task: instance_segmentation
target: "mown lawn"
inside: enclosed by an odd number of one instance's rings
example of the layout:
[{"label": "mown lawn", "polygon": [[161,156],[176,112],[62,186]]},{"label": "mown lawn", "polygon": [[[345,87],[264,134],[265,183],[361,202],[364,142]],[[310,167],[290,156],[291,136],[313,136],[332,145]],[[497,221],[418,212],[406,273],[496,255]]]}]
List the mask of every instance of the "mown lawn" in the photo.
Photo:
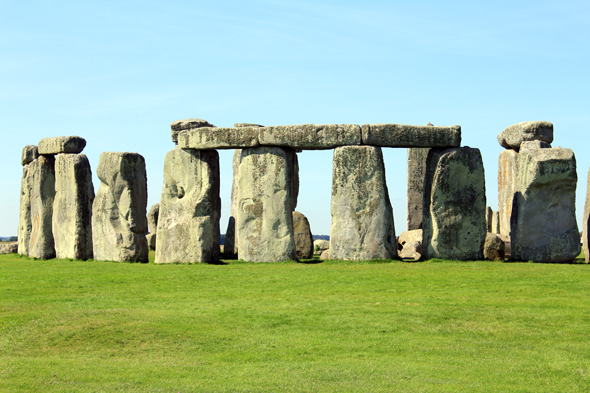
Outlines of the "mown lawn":
[{"label": "mown lawn", "polygon": [[232,262],[226,265],[160,265],[56,260],[43,261],[0,254],[0,390],[10,392],[374,392],[590,392],[590,266],[582,264],[562,265],[554,264],[430,261],[418,263],[388,262],[345,262],[260,264]]}]

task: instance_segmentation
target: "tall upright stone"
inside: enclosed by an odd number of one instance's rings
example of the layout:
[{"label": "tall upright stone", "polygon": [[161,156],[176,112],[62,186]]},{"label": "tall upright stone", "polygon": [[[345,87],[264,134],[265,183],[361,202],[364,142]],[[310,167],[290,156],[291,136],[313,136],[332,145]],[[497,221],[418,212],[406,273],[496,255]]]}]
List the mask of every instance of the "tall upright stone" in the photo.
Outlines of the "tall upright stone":
[{"label": "tall upright stone", "polygon": [[423,199],[424,179],[426,168],[426,161],[430,148],[407,148],[407,231],[413,230],[422,229],[423,225]]},{"label": "tall upright stone", "polygon": [[571,149],[555,148],[544,148],[524,149],[521,144],[517,165],[518,174],[512,208],[510,237],[512,257],[518,260],[541,262],[571,262],[580,254],[580,241],[575,212],[575,194],[577,179],[575,155]]},{"label": "tall upright stone", "polygon": [[31,204],[33,192],[33,180],[35,171],[38,166],[36,162],[38,158],[38,153],[33,156],[32,150],[27,145],[23,150],[23,157],[22,161],[23,167],[23,174],[21,182],[20,203],[18,236],[18,254],[28,256],[29,254],[29,246],[32,229],[31,208]]},{"label": "tall upright stone", "polygon": [[255,262],[275,262],[296,259],[296,253],[293,232],[292,212],[296,205],[296,197],[295,192],[298,187],[295,183],[297,178],[296,153],[292,148],[266,147],[258,147],[242,149],[238,174],[238,194],[236,226],[239,254],[240,260]]},{"label": "tall upright stone", "polygon": [[234,255],[238,253],[235,224],[236,224],[237,210],[238,179],[238,173],[242,149],[235,149],[232,162],[233,178],[231,192],[231,198],[230,215],[225,236],[224,249],[224,258],[229,259],[234,257]]},{"label": "tall upright stone", "polygon": [[390,259],[397,257],[397,252],[393,213],[389,198],[385,175],[385,171],[381,148],[372,146],[346,146],[334,149],[331,209],[332,220],[330,234],[330,259],[351,260]]},{"label": "tall upright stone", "polygon": [[93,258],[92,228],[92,207],[95,195],[92,180],[92,174],[90,164],[85,154],[58,154],[55,161],[55,174],[56,178],[55,187],[55,197],[53,207],[53,219],[52,226],[57,258],[67,258],[85,260]]},{"label": "tall upright stone", "polygon": [[486,220],[486,203],[484,169],[480,149],[462,147],[449,149],[432,149],[428,156],[424,193],[423,256],[428,259],[433,258],[460,260],[483,260],[483,249],[487,233]]},{"label": "tall upright stone", "polygon": [[293,211],[293,228],[296,253],[297,259],[309,259],[313,257],[314,248],[313,237],[308,219],[301,213],[297,211]]},{"label": "tall upright stone", "polygon": [[56,256],[55,252],[52,228],[53,205],[55,194],[55,158],[51,155],[42,155],[29,164],[33,173],[31,201],[31,218],[32,226],[29,244],[29,256],[34,258],[45,259],[50,259]]},{"label": "tall upright stone", "polygon": [[146,213],[147,207],[147,179],[144,158],[138,153],[103,152],[100,157],[97,173],[101,183],[93,204],[92,219],[92,231],[94,258],[96,260],[148,262],[148,248],[146,236],[148,230]]},{"label": "tall upright stone", "polygon": [[493,232],[492,227],[493,215],[493,211],[491,207],[487,205],[486,210],[486,224],[487,232]]},{"label": "tall upright stone", "polygon": [[491,232],[496,234],[500,234],[500,223],[499,212],[497,211],[493,211],[492,214],[492,219]]},{"label": "tall upright stone", "polygon": [[510,235],[510,219],[512,211],[512,202],[515,191],[515,186],[517,178],[517,167],[518,153],[513,150],[504,150],[499,154],[498,175],[498,211],[500,232],[499,233],[503,235]]},{"label": "tall upright stone", "polygon": [[181,149],[177,147],[166,154],[164,165],[164,182],[160,204],[157,232],[155,263],[195,263],[202,262],[213,263],[218,262],[220,250],[220,230],[219,223],[221,207],[221,201],[219,195],[220,184],[219,165],[219,156],[216,150],[201,150]]},{"label": "tall upright stone", "polygon": [[157,225],[159,217],[159,210],[160,204],[156,203],[149,209],[147,218],[148,222],[149,233],[146,237],[148,243],[148,247],[152,250],[156,250],[157,229]]}]

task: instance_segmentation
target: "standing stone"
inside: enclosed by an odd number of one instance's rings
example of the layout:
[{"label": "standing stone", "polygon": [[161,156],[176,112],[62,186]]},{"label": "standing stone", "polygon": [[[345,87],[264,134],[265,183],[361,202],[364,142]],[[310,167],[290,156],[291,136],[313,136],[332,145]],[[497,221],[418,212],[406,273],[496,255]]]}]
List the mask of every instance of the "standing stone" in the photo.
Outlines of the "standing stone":
[{"label": "standing stone", "polygon": [[491,232],[496,234],[500,234],[500,223],[499,212],[497,211],[493,211],[492,214],[492,226],[491,224],[492,229]]},{"label": "standing stone", "polygon": [[313,239],[308,219],[300,212],[294,211],[293,214],[293,227],[294,237],[297,259],[309,259],[313,257],[314,248]]},{"label": "standing stone", "polygon": [[541,262],[571,262],[580,254],[580,242],[575,213],[575,194],[577,179],[575,155],[571,149],[553,148],[542,149],[521,149],[518,159],[518,175],[513,202],[510,233],[512,258],[519,260]]},{"label": "standing stone", "polygon": [[408,148],[407,157],[407,231],[422,229],[423,221],[423,201],[424,179],[426,168],[426,161],[430,148]]},{"label": "standing stone", "polygon": [[55,158],[51,155],[43,155],[29,164],[33,173],[33,185],[31,197],[31,217],[32,227],[29,245],[29,256],[34,258],[45,259],[50,259],[55,257],[54,239],[52,229],[53,205],[55,194]]},{"label": "standing stone", "polygon": [[187,150],[176,148],[167,153],[164,164],[164,183],[161,197],[157,231],[155,263],[196,263],[200,262],[215,263],[219,261],[220,247],[220,230],[219,223],[221,207],[221,201],[219,195],[220,184],[219,165],[219,156],[216,150]]},{"label": "standing stone", "polygon": [[31,206],[34,187],[34,174],[38,166],[37,159],[36,159],[23,166],[23,174],[21,182],[20,205],[18,235],[18,254],[27,256],[29,255],[30,239],[32,231]]},{"label": "standing stone", "polygon": [[486,210],[486,222],[487,232],[492,232],[492,227],[493,211],[491,207],[487,205]]},{"label": "standing stone", "polygon": [[430,152],[427,163],[424,197],[423,255],[427,259],[436,258],[458,260],[481,260],[483,256],[483,248],[487,231],[485,218],[486,214],[486,204],[484,171],[482,159],[479,149],[462,147],[449,149],[434,149]]},{"label": "standing stone", "polygon": [[148,244],[149,249],[155,250],[156,246],[157,230],[157,226],[159,214],[159,208],[161,204],[157,203],[152,206],[148,212],[148,216],[147,218],[148,222],[148,226],[150,233],[146,237]]},{"label": "standing stone", "polygon": [[[224,246],[224,258],[228,259],[232,259],[238,252],[235,225],[237,214],[237,205],[238,183],[238,175],[241,153],[242,149],[236,149],[234,152],[232,164],[233,176],[231,195],[230,216],[226,232]],[[237,123],[235,126],[238,127]]]},{"label": "standing stone", "polygon": [[500,235],[494,233],[488,232],[486,236],[483,253],[485,259],[493,261],[503,261],[505,257],[505,245],[500,236]]},{"label": "standing stone", "polygon": [[53,220],[52,224],[56,253],[56,257],[63,259],[68,258],[82,260],[93,259],[92,228],[92,207],[95,195],[92,180],[92,174],[90,164],[85,154],[58,154],[55,163],[55,198],[53,206]]},{"label": "standing stone", "polygon": [[330,258],[338,260],[357,260],[392,259],[397,257],[397,252],[393,213],[389,198],[385,175],[385,171],[381,148],[372,146],[347,146],[334,149],[331,209],[332,220],[330,235]]},{"label": "standing stone", "polygon": [[510,219],[512,211],[512,202],[515,191],[514,189],[517,178],[517,167],[518,153],[513,150],[504,150],[499,154],[498,175],[498,208],[500,232],[499,233],[503,235],[510,235]]},{"label": "standing stone", "polygon": [[294,192],[295,188],[296,170],[296,152],[291,148],[268,147],[242,149],[238,174],[238,195],[236,227],[239,255],[240,260],[255,262],[275,262],[296,259],[296,254],[293,233],[292,212],[296,204]]},{"label": "standing stone", "polygon": [[101,183],[93,204],[92,221],[92,232],[94,255],[95,260],[148,262],[148,248],[146,236],[148,230],[146,214],[147,202],[147,179],[144,158],[139,154],[135,153],[103,152],[100,157],[97,173]]},{"label": "standing stone", "polygon": [[[588,263],[590,262],[590,246],[589,244],[590,238],[589,234],[590,226],[590,170],[588,171],[587,182],[586,196],[583,214],[582,231],[582,237],[583,249],[585,257],[585,262]],[[19,244],[19,254],[20,252],[20,242]],[[24,176],[23,181],[24,183]]]}]

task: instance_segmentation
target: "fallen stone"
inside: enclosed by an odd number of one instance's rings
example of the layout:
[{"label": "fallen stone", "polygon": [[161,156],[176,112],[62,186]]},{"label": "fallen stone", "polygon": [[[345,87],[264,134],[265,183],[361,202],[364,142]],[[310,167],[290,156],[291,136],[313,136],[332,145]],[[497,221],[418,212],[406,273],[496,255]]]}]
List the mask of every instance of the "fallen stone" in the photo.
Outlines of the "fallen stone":
[{"label": "fallen stone", "polygon": [[415,261],[420,260],[422,252],[422,247],[421,242],[417,241],[413,241],[404,245],[403,249],[399,252],[399,257],[403,259],[411,259]]},{"label": "fallen stone", "polygon": [[507,149],[512,149],[519,151],[521,142],[539,140],[551,144],[553,140],[553,124],[545,121],[528,121],[515,124],[508,127],[499,134],[497,138],[500,145]]},{"label": "fallen stone", "polygon": [[25,164],[23,168],[23,174],[21,184],[19,218],[19,224],[17,237],[18,239],[18,254],[28,256],[29,252],[30,239],[32,231],[32,221],[31,217],[32,199],[34,191],[34,174],[39,165],[34,159],[30,164]]},{"label": "fallen stone", "polygon": [[231,195],[230,215],[226,232],[224,248],[224,258],[229,259],[233,259],[238,252],[235,225],[237,214],[237,207],[238,175],[241,153],[241,149],[236,149],[234,152],[232,164],[233,177]]},{"label": "fallen stone", "polygon": [[430,148],[408,148],[407,151],[407,231],[421,229],[423,224],[423,199],[424,179],[426,167],[426,161]]},{"label": "fallen stone", "polygon": [[152,205],[148,212],[147,221],[148,219],[148,226],[150,233],[154,234],[157,232],[157,228],[159,216],[160,203],[155,203],[157,204]]},{"label": "fallen stone", "polygon": [[338,260],[357,260],[392,259],[397,257],[397,253],[393,214],[389,198],[381,148],[372,146],[347,146],[334,149],[331,209],[332,220],[330,235],[330,258]]},{"label": "fallen stone", "polygon": [[575,212],[575,193],[577,180],[575,155],[572,150],[559,148],[523,150],[519,153],[517,174],[519,174],[515,188],[511,220],[511,247],[512,257],[517,260],[540,262],[571,262],[580,254],[580,241]]},{"label": "fallen stone", "polygon": [[401,233],[398,238],[397,240],[398,244],[398,250],[403,249],[403,247],[407,244],[411,243],[418,242],[422,243],[423,239],[423,231],[422,229],[418,229],[416,230],[406,231]]},{"label": "fallen stone", "polygon": [[505,256],[505,245],[500,236],[500,235],[494,233],[488,232],[486,238],[483,251],[485,259],[493,261],[497,261],[504,260]]},{"label": "fallen stone", "polygon": [[34,160],[38,158],[39,154],[38,151],[38,147],[34,145],[26,145],[23,149],[22,153],[21,162],[23,166],[30,163]]},{"label": "fallen stone", "polygon": [[484,168],[480,151],[469,147],[448,149],[434,149],[430,152],[427,163],[424,198],[423,251],[422,255],[427,259],[435,258],[457,260],[481,260],[483,256],[483,248],[487,231],[485,219],[486,207]]},{"label": "fallen stone", "polygon": [[31,216],[32,228],[29,243],[29,256],[33,258],[44,259],[51,259],[56,257],[52,227],[53,205],[55,194],[55,158],[51,155],[41,156],[30,164],[33,175],[33,190],[31,196]]},{"label": "fallen stone", "polygon": [[331,250],[327,249],[321,252],[319,259],[323,261],[325,260],[329,260],[330,258],[330,251]]},{"label": "fallen stone", "polygon": [[236,128],[226,127],[204,127],[185,130],[181,131],[178,135],[178,147],[185,149],[197,149],[201,150],[222,149],[238,149],[242,148],[255,147],[259,146],[258,136],[260,127],[240,127]]},{"label": "fallen stone", "polygon": [[313,243],[313,238],[308,219],[301,213],[297,211],[293,211],[293,227],[295,246],[297,259],[309,259],[313,257],[314,248]]},{"label": "fallen stone", "polygon": [[295,204],[293,192],[296,175],[296,154],[294,149],[274,147],[260,147],[254,148],[242,149],[238,177],[238,195],[236,227],[239,255],[240,260],[255,262],[275,262],[296,259],[296,253],[293,230],[292,213]]},{"label": "fallen stone", "polygon": [[295,149],[306,150],[329,149],[341,146],[350,145],[361,145],[361,126],[352,124],[324,124],[320,125],[312,124],[302,124],[300,125],[290,125],[265,127],[259,129],[259,141],[261,145],[290,147]]},{"label": "fallen stone", "polygon": [[55,161],[55,196],[53,208],[52,228],[53,232],[56,257],[62,259],[70,259],[85,260],[93,258],[92,226],[92,207],[95,195],[92,180],[92,174],[90,164],[85,154],[58,154]]},{"label": "fallen stone", "polygon": [[448,127],[432,126],[417,126],[397,124],[362,124],[362,144],[369,145],[387,147],[420,147],[424,148],[435,147],[439,148],[444,147],[456,147],[460,146],[461,140],[461,127],[457,125]]},{"label": "fallen stone", "polygon": [[208,127],[215,127],[214,125],[202,119],[182,119],[184,120],[179,120],[171,123],[171,136],[172,140],[176,145],[178,142],[178,135],[181,131],[186,130],[197,128]]},{"label": "fallen stone", "polygon": [[215,263],[219,261],[220,247],[220,228],[219,223],[221,207],[221,201],[219,195],[220,182],[219,167],[219,156],[216,150],[184,150],[177,147],[166,154],[164,165],[164,182],[160,205],[160,209],[157,232],[155,263]]},{"label": "fallen stone", "polygon": [[125,261],[148,262],[148,246],[146,237],[148,230],[146,213],[147,207],[147,179],[144,159],[140,154],[134,153],[105,152],[100,155],[97,173],[101,183],[93,204],[92,221],[92,232],[94,255],[94,259],[98,261]]},{"label": "fallen stone", "polygon": [[16,242],[12,243],[4,244],[0,244],[0,254],[6,254],[17,253],[18,251],[18,243]]},{"label": "fallen stone", "polygon": [[42,155],[54,155],[62,153],[77,154],[81,153],[86,145],[85,139],[78,136],[63,136],[59,137],[55,137],[45,138],[40,141],[38,145],[38,153]]},{"label": "fallen stone", "polygon": [[512,203],[515,192],[515,186],[517,179],[517,167],[518,153],[513,150],[504,150],[499,154],[498,175],[498,209],[500,234],[506,235],[510,235],[510,219],[512,212]]}]

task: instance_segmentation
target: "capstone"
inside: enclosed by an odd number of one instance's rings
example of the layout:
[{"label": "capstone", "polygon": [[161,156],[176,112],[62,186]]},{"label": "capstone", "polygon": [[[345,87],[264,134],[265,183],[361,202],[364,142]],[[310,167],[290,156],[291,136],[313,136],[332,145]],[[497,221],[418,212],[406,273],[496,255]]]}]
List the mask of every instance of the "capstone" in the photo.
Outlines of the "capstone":
[{"label": "capstone", "polygon": [[64,153],[76,154],[81,153],[86,145],[85,139],[78,136],[61,136],[59,137],[55,137],[43,138],[38,145],[38,153],[42,155],[54,155]]},{"label": "capstone", "polygon": [[369,145],[387,147],[456,147],[460,146],[461,140],[461,127],[457,125],[448,127],[432,126],[417,126],[397,124],[362,124],[362,144]]},{"label": "capstone", "polygon": [[289,147],[304,150],[330,149],[341,146],[350,145],[361,145],[361,126],[352,124],[303,124],[297,125],[272,126],[259,129],[259,141],[261,145]]},{"label": "capstone", "polygon": [[171,137],[172,141],[176,144],[178,143],[178,135],[181,131],[195,128],[210,127],[215,127],[214,125],[202,119],[182,119],[184,120],[179,120],[171,123]]},{"label": "capstone", "polygon": [[551,144],[553,140],[553,124],[545,121],[528,121],[515,124],[508,127],[499,134],[497,138],[500,145],[507,149],[512,149],[519,151],[521,144],[526,141],[530,141],[539,140]]},{"label": "capstone", "polygon": [[23,149],[22,153],[21,162],[23,166],[30,163],[34,160],[38,158],[39,154],[38,151],[38,147],[35,145],[26,145]]}]

